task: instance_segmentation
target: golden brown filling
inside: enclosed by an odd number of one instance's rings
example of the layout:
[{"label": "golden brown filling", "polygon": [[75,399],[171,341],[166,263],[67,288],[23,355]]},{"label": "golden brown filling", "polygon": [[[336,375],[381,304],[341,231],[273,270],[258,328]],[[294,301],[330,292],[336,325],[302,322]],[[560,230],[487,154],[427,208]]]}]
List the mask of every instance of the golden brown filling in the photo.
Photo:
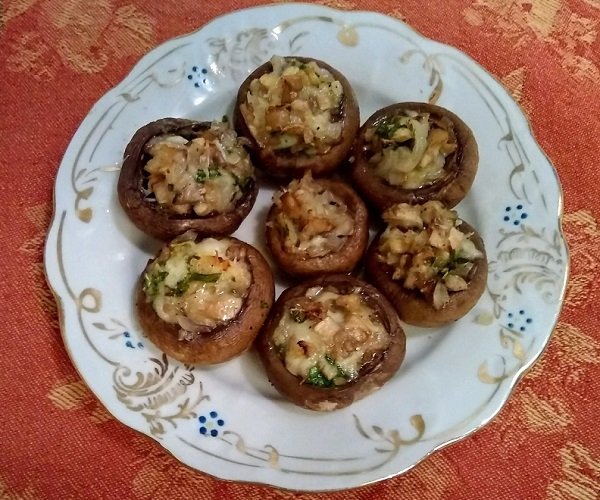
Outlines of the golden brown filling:
[{"label": "golden brown filling", "polygon": [[253,136],[262,147],[293,154],[299,153],[310,156],[326,153],[341,140],[342,124],[338,116],[340,112],[343,95],[342,84],[328,71],[318,66],[314,61],[304,62],[291,58],[284,58],[275,55],[271,60],[273,70],[252,81],[244,103],[239,108]]},{"label": "golden brown filling", "polygon": [[451,128],[446,127],[442,123],[431,118],[429,114],[405,111],[405,114],[389,117],[368,129],[365,133],[365,138],[372,153],[369,162],[373,167],[375,174],[393,186],[397,186],[407,189],[416,189],[432,183],[443,177],[446,157],[456,150],[456,139]]},{"label": "golden brown filling", "polygon": [[366,301],[359,288],[345,294],[325,287],[314,287],[307,290],[304,296],[289,301],[286,305],[286,310],[274,332],[273,341],[288,371],[305,382],[320,387],[329,387],[342,385],[354,380],[360,375],[361,368],[373,361],[389,346],[391,340],[388,332],[382,324],[375,311]]},{"label": "golden brown filling", "polygon": [[225,213],[233,210],[238,202],[244,195],[246,186],[253,176],[253,168],[247,153],[240,143],[234,131],[225,123],[215,122],[200,137],[190,140],[177,135],[166,135],[158,136],[149,141],[145,148],[151,157],[143,169],[149,174],[148,187],[157,202],[162,207],[176,214],[194,214],[200,216]]},{"label": "golden brown filling", "polygon": [[450,299],[450,294],[467,289],[477,261],[483,257],[471,239],[471,234],[465,234],[458,227],[461,222],[454,211],[446,209],[440,201],[430,201],[422,205],[397,204],[386,210],[382,216],[388,225],[380,239],[377,256],[378,260],[392,267],[393,271],[392,278],[399,281],[407,289],[416,290],[432,298],[434,308],[441,309]]},{"label": "golden brown filling", "polygon": [[207,238],[199,242],[189,240],[174,242],[165,247],[157,259],[150,264],[144,275],[144,291],[156,314],[165,322],[179,324],[181,338],[188,338],[195,333],[211,330],[232,320],[240,311],[250,286],[252,277],[247,263],[232,244],[231,240]]},{"label": "golden brown filling", "polygon": [[276,229],[283,237],[283,247],[286,252],[312,258],[321,257],[340,250],[354,231],[354,224],[353,219],[345,202],[317,181],[313,180],[312,175],[308,173],[300,180],[294,180],[289,185],[274,196],[274,203],[280,209],[272,223]]}]

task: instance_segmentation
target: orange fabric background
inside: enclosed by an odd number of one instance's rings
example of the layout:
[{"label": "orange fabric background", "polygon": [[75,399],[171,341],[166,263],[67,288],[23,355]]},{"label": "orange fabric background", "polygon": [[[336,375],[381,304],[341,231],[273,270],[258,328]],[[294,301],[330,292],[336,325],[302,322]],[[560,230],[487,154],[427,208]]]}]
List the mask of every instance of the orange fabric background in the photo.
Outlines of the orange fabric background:
[{"label": "orange fabric background", "polygon": [[[124,77],[138,59],[151,48],[172,37],[193,30],[219,14],[265,2],[254,0],[203,2],[192,0],[145,2],[137,0],[0,0],[0,190],[3,208],[0,218],[0,259],[3,282],[0,292],[4,320],[0,393],[3,409],[0,430],[0,498],[16,499],[49,498],[293,498],[296,494],[264,487],[222,482],[185,468],[153,442],[121,425],[106,412],[78,377],[62,345],[54,299],[45,282],[42,259],[45,234],[52,215],[52,188],[60,160],[73,134],[96,100]],[[319,3],[344,9],[375,10],[400,18],[427,36],[460,48],[505,83],[529,116],[536,137],[559,171],[565,194],[564,228],[571,250],[570,284],[562,316],[544,357],[522,381],[496,421],[469,438],[432,456],[407,474],[369,487],[326,495],[300,495],[304,498],[360,499],[385,497],[418,498],[550,498],[596,498],[600,489],[600,372],[599,287],[593,285],[600,269],[600,203],[598,199],[600,142],[600,0],[402,0],[332,0]]]}]

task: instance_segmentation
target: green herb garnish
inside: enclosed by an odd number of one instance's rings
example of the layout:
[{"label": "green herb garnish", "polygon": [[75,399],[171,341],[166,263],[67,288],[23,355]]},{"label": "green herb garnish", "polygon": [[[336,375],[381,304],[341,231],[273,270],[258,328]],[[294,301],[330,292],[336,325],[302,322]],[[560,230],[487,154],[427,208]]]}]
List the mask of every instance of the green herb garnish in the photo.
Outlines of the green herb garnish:
[{"label": "green herb garnish", "polygon": [[196,182],[200,183],[205,181],[207,177],[207,172],[202,169],[198,169],[196,173],[195,180]]},{"label": "green herb garnish", "polygon": [[381,122],[375,129],[376,134],[380,136],[383,139],[391,140],[397,130],[404,127],[411,128],[411,123],[403,119],[403,117],[397,117],[386,121]]},{"label": "green herb garnish", "polygon": [[443,278],[452,273],[466,264],[470,263],[470,260],[461,256],[458,252],[452,251],[449,258],[445,259],[440,257],[435,258],[432,264],[431,264],[436,271],[439,276]]},{"label": "green herb garnish", "polygon": [[201,273],[191,272],[184,278],[177,283],[175,288],[173,291],[174,295],[180,296],[187,291],[191,282],[196,281],[200,281],[206,283],[213,283],[217,281],[222,273],[217,273],[205,274]]},{"label": "green herb garnish", "polygon": [[334,382],[326,378],[323,374],[318,368],[317,366],[314,366],[309,369],[306,381],[311,384],[316,386],[324,388],[331,387]]},{"label": "green herb garnish", "polygon": [[400,123],[393,121],[386,121],[379,124],[376,128],[376,133],[381,137],[385,139],[390,139],[394,134],[400,127]]},{"label": "green herb garnish", "polygon": [[143,289],[146,294],[150,296],[153,296],[157,294],[160,283],[165,279],[169,272],[164,271],[160,271],[156,273],[144,273],[144,282]]},{"label": "green herb garnish", "polygon": [[215,167],[209,167],[208,173],[203,169],[198,169],[196,173],[195,180],[196,182],[200,183],[204,182],[208,179],[213,179],[222,175],[219,169]]}]

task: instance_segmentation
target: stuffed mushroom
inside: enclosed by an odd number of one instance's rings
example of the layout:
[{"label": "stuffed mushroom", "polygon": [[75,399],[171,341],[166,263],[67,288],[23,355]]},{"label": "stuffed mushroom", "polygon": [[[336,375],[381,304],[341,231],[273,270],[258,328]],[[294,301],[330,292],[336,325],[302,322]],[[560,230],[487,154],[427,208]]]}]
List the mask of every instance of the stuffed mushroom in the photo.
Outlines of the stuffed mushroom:
[{"label": "stuffed mushroom", "polygon": [[144,232],[158,239],[167,240],[192,229],[199,235],[221,235],[233,233],[250,211],[255,201],[258,189],[254,176],[254,168],[250,158],[232,127],[227,122],[196,122],[184,119],[166,118],[148,124],[137,131],[126,148],[118,183],[119,200],[126,213],[136,226]]},{"label": "stuffed mushroom", "polygon": [[283,292],[277,301],[269,318],[255,344],[270,381],[281,394],[295,404],[311,410],[330,411],[343,408],[377,390],[397,372],[405,356],[405,335],[396,313],[384,296],[369,284],[347,275],[330,275],[325,277],[312,279]]},{"label": "stuffed mushroom", "polygon": [[458,218],[456,212],[445,208],[440,201],[431,201],[421,205],[397,204],[387,209],[382,215],[388,227],[370,244],[366,259],[366,270],[370,281],[386,295],[399,314],[401,320],[413,325],[427,327],[441,326],[461,318],[476,304],[485,289],[487,278],[487,262],[483,241],[476,231],[468,224]]},{"label": "stuffed mushroom", "polygon": [[267,317],[274,300],[274,284],[271,270],[262,255],[253,247],[232,237],[210,238],[200,238],[190,232],[176,238],[161,249],[156,258],[150,261],[143,272],[137,288],[136,310],[143,331],[154,344],[168,355],[182,362],[193,364],[213,364],[226,361],[246,351],[251,345]]},{"label": "stuffed mushroom", "polygon": [[306,277],[328,273],[338,273],[351,272],[364,254],[368,240],[368,215],[365,205],[352,188],[342,181],[330,179],[313,179],[309,171],[302,179],[293,181],[274,195],[273,204],[267,216],[266,233],[266,241],[273,257],[282,270],[293,276]]},{"label": "stuffed mushroom", "polygon": [[439,200],[447,206],[452,207],[462,200],[471,187],[478,168],[478,148],[471,130],[459,117],[442,107],[425,103],[400,103],[383,108],[372,115],[360,129],[353,150],[352,178],[355,185],[365,198],[381,211],[396,203],[423,203],[430,200]]},{"label": "stuffed mushroom", "polygon": [[252,154],[257,166],[274,176],[281,178],[300,177],[309,169],[316,177],[331,173],[347,158],[360,123],[360,118],[357,100],[348,80],[338,71],[322,61],[303,57],[286,57],[274,56],[270,61],[257,68],[242,84],[238,93],[234,118],[237,132],[250,140]]}]

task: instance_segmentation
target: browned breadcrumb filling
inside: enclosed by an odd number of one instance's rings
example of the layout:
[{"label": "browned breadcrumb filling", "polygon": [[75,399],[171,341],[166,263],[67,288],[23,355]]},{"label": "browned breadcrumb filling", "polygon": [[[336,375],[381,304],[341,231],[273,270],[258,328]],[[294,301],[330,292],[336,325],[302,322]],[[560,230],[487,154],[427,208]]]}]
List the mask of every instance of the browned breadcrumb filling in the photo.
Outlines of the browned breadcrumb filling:
[{"label": "browned breadcrumb filling", "polygon": [[478,260],[483,257],[482,252],[477,249],[471,238],[472,234],[465,234],[458,227],[461,222],[458,218],[456,212],[445,208],[440,201],[429,201],[422,205],[397,204],[384,211],[383,217],[388,225],[381,237],[378,248],[377,259],[393,268],[392,279],[399,281],[406,289],[419,291],[426,296],[431,298],[434,308],[441,309],[447,304],[452,293],[467,289]]},{"label": "browned breadcrumb filling", "polygon": [[308,172],[302,179],[293,181],[274,196],[274,202],[279,210],[274,220],[270,222],[282,237],[284,250],[289,253],[311,258],[323,257],[331,253],[339,251],[354,232],[354,220],[345,202],[333,192],[327,189]]},{"label": "browned breadcrumb filling", "polygon": [[347,293],[342,293],[332,288],[317,286],[308,289],[305,295],[291,300],[287,303],[285,312],[274,331],[273,341],[288,371],[294,375],[302,378],[304,382],[321,387],[329,387],[343,385],[359,377],[361,368],[374,360],[376,356],[387,348],[391,341],[389,333],[383,325],[372,307],[365,299],[359,287]]},{"label": "browned breadcrumb filling", "polygon": [[402,114],[398,114],[384,119],[366,130],[365,137],[371,154],[369,161],[375,174],[392,186],[397,186],[407,189],[416,189],[431,184],[443,177],[446,158],[457,149],[456,140],[451,124],[434,119],[427,113],[420,113],[407,110]]},{"label": "browned breadcrumb filling", "polygon": [[227,239],[207,238],[199,242],[188,239],[184,235],[163,248],[160,254],[148,267],[144,275],[144,291],[147,299],[160,319],[168,323],[180,325],[180,339],[188,339],[198,333],[209,331],[232,320],[240,312],[251,285],[252,275],[243,254],[240,254],[237,246]]},{"label": "browned breadcrumb filling", "polygon": [[339,115],[343,96],[342,84],[328,71],[320,67],[314,61],[304,62],[291,58],[283,58],[275,55],[271,60],[273,70],[250,83],[245,102],[241,103],[240,110],[254,138],[263,147],[286,153],[310,156],[325,154],[342,139],[342,122]]},{"label": "browned breadcrumb filling", "polygon": [[155,137],[146,144],[145,151],[151,157],[143,168],[148,174],[149,199],[154,198],[162,208],[176,214],[204,216],[225,213],[234,210],[238,201],[244,196],[246,187],[253,176],[253,167],[247,153],[240,143],[233,129],[226,123],[214,122],[209,129],[203,131],[199,137],[190,140],[178,135],[163,135]]}]

